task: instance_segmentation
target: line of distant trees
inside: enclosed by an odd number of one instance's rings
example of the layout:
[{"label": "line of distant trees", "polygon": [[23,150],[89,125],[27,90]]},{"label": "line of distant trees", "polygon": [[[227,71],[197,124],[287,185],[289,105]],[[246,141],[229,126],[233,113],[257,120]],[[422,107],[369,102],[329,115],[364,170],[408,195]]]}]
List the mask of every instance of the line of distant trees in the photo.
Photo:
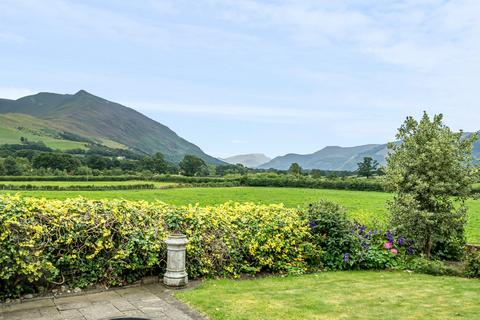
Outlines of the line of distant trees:
[{"label": "line of distant trees", "polygon": [[99,176],[140,175],[144,176],[164,174],[180,174],[186,176],[215,176],[244,175],[248,173],[255,173],[268,172],[281,175],[308,176],[315,178],[325,177],[334,178],[358,175],[369,177],[380,173],[377,161],[365,158],[363,163],[359,165],[357,172],[346,171],[312,170],[304,170],[298,163],[293,163],[288,170],[262,169],[252,169],[239,164],[229,164],[211,165],[195,155],[186,155],[178,164],[167,161],[160,152],[153,155],[143,155],[129,150],[109,148],[102,145],[91,144],[88,149],[55,150],[47,146],[42,142],[33,142],[22,138],[19,144],[6,144],[0,145],[0,175],[5,176],[45,176],[49,175],[62,176]]}]

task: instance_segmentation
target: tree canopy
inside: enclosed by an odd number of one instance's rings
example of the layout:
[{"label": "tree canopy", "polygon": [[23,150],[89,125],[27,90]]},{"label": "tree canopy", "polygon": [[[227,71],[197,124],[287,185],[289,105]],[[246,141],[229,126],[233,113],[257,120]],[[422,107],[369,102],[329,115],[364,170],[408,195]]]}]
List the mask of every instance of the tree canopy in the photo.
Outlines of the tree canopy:
[{"label": "tree canopy", "polygon": [[420,122],[409,116],[398,130],[396,137],[401,143],[389,145],[391,151],[387,159],[386,181],[389,189],[395,193],[393,201],[389,205],[391,213],[391,222],[396,231],[415,241],[415,247],[430,257],[433,254],[448,256],[457,254],[464,243],[464,227],[467,209],[465,205],[465,200],[469,194],[473,178],[472,145],[476,137],[465,137],[461,132],[455,133],[443,123],[443,117],[440,113],[431,119],[425,112]]}]

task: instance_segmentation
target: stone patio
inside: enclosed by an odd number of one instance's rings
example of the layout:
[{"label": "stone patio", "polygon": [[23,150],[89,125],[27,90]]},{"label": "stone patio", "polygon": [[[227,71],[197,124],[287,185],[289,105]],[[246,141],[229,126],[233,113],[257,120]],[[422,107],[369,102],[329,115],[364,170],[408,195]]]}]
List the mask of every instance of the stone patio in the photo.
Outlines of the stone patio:
[{"label": "stone patio", "polygon": [[29,300],[25,300],[21,303],[0,306],[0,320],[96,320],[129,318],[127,317],[155,320],[194,320],[207,319],[172,297],[173,290],[168,289],[160,284],[151,284],[142,286],[114,289],[108,291],[93,293],[85,293],[73,296]]}]

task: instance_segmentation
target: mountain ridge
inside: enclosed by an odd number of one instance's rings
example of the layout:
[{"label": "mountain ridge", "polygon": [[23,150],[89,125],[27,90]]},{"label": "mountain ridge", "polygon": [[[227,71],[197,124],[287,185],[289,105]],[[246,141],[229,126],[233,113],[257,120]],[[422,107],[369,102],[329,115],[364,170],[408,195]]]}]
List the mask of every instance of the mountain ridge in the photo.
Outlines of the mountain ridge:
[{"label": "mountain ridge", "polygon": [[[357,146],[348,147],[334,146],[328,146],[309,154],[301,154],[289,153],[285,155],[275,157],[270,161],[259,166],[258,169],[270,169],[287,170],[292,163],[297,163],[304,169],[316,169],[338,171],[353,171],[357,169],[357,163],[361,162],[364,157],[370,157],[377,161],[382,165],[386,164],[385,160],[388,153],[388,143],[383,144],[368,144]],[[473,154],[474,158],[480,158],[480,139],[474,143]],[[473,134],[467,132],[465,135]]]},{"label": "mountain ridge", "polygon": [[208,163],[218,164],[223,162],[203,152],[199,147],[177,135],[173,130],[133,109],[115,102],[96,96],[84,90],[80,90],[74,94],[63,94],[44,92],[20,98],[16,100],[0,99],[0,114],[26,114],[44,121],[49,121],[54,129],[63,130],[99,141],[109,140],[134,150],[147,154],[158,152],[164,153],[166,159],[173,162],[179,162],[185,155],[190,154],[200,157]]}]

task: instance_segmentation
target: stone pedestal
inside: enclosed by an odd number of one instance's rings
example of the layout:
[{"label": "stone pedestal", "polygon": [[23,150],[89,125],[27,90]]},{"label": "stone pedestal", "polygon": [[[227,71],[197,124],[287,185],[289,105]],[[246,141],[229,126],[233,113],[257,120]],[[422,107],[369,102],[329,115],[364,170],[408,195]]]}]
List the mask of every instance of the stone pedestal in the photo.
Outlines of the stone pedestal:
[{"label": "stone pedestal", "polygon": [[187,273],[185,269],[186,249],[186,245],[188,241],[185,235],[170,235],[165,242],[167,245],[167,267],[165,275],[163,280],[165,285],[173,287],[177,287],[184,286],[188,283],[188,277]]}]

